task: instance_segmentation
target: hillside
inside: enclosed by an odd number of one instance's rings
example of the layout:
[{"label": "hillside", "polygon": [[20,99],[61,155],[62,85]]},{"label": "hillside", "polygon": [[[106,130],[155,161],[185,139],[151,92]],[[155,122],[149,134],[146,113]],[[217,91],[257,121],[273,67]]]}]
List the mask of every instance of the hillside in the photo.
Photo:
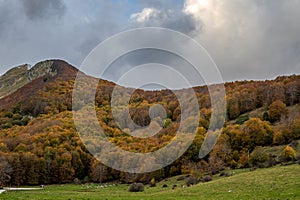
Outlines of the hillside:
[{"label": "hillside", "polygon": [[[198,98],[198,103],[201,108],[199,122],[193,143],[185,153],[172,164],[160,170],[146,174],[129,174],[112,169],[95,160],[88,150],[98,150],[102,148],[101,143],[96,140],[90,141],[87,147],[82,144],[75,127],[72,112],[72,93],[75,77],[78,72],[76,68],[61,60],[52,60],[39,63],[29,70],[24,67],[14,69],[1,78],[9,80],[5,88],[15,88],[14,92],[0,99],[0,185],[8,185],[70,183],[75,179],[102,182],[117,180],[127,183],[138,181],[148,183],[152,178],[156,180],[180,174],[191,174],[199,179],[208,174],[215,174],[224,169],[233,168],[260,167],[270,167],[282,162],[291,161],[295,162],[300,157],[289,149],[287,156],[282,152],[278,155],[273,155],[262,152],[259,146],[266,146],[290,145],[292,149],[296,144],[292,141],[300,139],[300,112],[299,108],[300,92],[300,76],[294,75],[266,81],[246,81],[234,82],[225,84],[227,96],[227,115],[228,121],[225,125],[218,143],[210,154],[203,159],[199,159],[198,154],[208,129],[211,115],[210,101],[207,88],[203,86],[193,88]],[[168,90],[156,91],[150,91],[136,90],[130,97],[129,106],[130,116],[122,118],[124,127],[120,128],[114,120],[110,103],[115,84],[104,80],[100,80],[86,76],[87,80],[99,81],[96,93],[95,107],[99,123],[110,141],[125,150],[133,152],[152,152],[165,146],[173,140],[181,122],[181,107],[174,93]],[[133,127],[127,124],[129,117],[138,125],[144,127],[150,125],[149,108],[156,103],[160,104],[166,111],[166,120],[158,119],[157,123],[164,127],[157,134],[148,138],[135,138],[129,134]],[[13,78],[13,73],[18,77],[29,77],[30,81],[24,85],[20,84],[18,78]],[[125,95],[119,98],[124,98],[133,89],[121,88]],[[185,97],[188,103],[189,97],[185,90],[179,90]],[[84,108],[86,100],[84,93],[80,97]],[[85,120],[89,121],[92,116],[85,116]],[[131,161],[122,160],[126,165]],[[178,149],[183,148],[179,144]]]}]

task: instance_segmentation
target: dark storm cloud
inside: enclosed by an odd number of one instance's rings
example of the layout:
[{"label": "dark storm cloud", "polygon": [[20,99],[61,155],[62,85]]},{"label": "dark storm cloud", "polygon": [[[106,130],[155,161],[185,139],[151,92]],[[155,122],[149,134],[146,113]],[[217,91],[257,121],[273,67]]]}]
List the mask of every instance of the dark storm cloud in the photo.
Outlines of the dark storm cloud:
[{"label": "dark storm cloud", "polygon": [[25,13],[28,18],[33,20],[38,19],[50,17],[60,17],[65,14],[66,8],[66,7],[63,1],[61,0],[25,0],[21,1],[24,7]]}]

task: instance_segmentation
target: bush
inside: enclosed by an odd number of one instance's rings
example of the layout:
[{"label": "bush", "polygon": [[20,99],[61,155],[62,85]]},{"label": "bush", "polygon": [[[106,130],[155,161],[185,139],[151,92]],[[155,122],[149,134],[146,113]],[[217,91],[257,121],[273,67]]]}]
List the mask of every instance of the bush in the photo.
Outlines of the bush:
[{"label": "bush", "polygon": [[202,178],[202,182],[207,182],[212,181],[212,176],[208,175],[207,175]]},{"label": "bush", "polygon": [[141,183],[135,183],[131,184],[129,188],[129,192],[143,192],[144,190],[144,185]]},{"label": "bush", "polygon": [[239,157],[238,164],[239,168],[248,168],[249,166],[250,159],[247,153],[241,153],[243,154]]},{"label": "bush", "polygon": [[81,184],[80,180],[77,178],[76,177],[73,181],[74,184]]},{"label": "bush", "polygon": [[154,178],[152,178],[149,184],[150,187],[156,187],[156,182]]},{"label": "bush", "polygon": [[283,161],[290,161],[295,159],[296,155],[296,153],[294,149],[290,146],[286,146],[282,152],[281,156],[282,156]]},{"label": "bush", "polygon": [[232,169],[236,169],[238,167],[238,163],[234,160],[232,160],[230,164],[230,168]]},{"label": "bush", "polygon": [[192,185],[196,185],[197,183],[197,179],[194,177],[189,177],[187,180],[186,184],[188,187]]},{"label": "bush", "polygon": [[262,147],[258,147],[251,153],[250,157],[250,161],[253,166],[263,167],[264,165],[268,160],[268,155],[265,153],[263,148]]}]

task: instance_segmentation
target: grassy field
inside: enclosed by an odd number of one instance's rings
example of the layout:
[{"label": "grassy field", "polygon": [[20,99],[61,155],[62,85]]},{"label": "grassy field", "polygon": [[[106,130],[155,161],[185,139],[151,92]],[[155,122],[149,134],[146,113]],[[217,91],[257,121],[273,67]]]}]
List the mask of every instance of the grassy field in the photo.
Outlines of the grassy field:
[{"label": "grassy field", "polygon": [[[251,172],[247,169],[241,170],[235,170],[235,175],[230,177],[220,177],[216,175],[213,181],[207,183],[203,183],[187,188],[182,188],[182,185],[184,185],[185,181],[177,181],[178,176],[159,183],[153,188],[145,187],[145,191],[140,193],[132,193],[128,192],[128,185],[118,185],[118,186],[107,184],[95,184],[75,185],[71,184],[59,185],[49,185],[44,190],[32,191],[11,191],[6,193],[0,194],[0,199],[40,199],[38,200],[53,199],[57,200],[66,199],[124,199],[142,200],[151,199],[198,199],[273,199],[300,199],[300,165],[291,165],[287,166],[278,166],[266,169],[260,169]],[[177,183],[178,187],[172,191],[172,185]],[[162,184],[168,184],[168,188],[162,188]]]}]

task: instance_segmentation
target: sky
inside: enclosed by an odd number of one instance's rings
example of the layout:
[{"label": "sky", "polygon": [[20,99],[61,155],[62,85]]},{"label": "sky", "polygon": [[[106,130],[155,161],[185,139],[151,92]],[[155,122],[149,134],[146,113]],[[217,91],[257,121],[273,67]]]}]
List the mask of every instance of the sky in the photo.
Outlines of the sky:
[{"label": "sky", "polygon": [[[38,61],[55,58],[65,60],[78,68],[89,52],[101,42],[115,34],[134,28],[149,27],[162,27],[178,31],[194,39],[206,49],[218,67],[224,81],[245,80],[272,79],[280,75],[300,74],[300,27],[299,23],[300,15],[300,0],[182,0],[49,0],[45,1],[35,0],[0,0],[0,75],[14,66],[26,63],[34,65]],[[115,62],[112,68],[119,72],[138,63],[144,64],[158,52],[146,51],[130,55]],[[183,71],[187,66],[176,58],[167,55],[154,58],[164,64],[181,63]],[[114,70],[108,71],[105,75],[107,79],[115,80],[120,75],[115,75]]]}]

